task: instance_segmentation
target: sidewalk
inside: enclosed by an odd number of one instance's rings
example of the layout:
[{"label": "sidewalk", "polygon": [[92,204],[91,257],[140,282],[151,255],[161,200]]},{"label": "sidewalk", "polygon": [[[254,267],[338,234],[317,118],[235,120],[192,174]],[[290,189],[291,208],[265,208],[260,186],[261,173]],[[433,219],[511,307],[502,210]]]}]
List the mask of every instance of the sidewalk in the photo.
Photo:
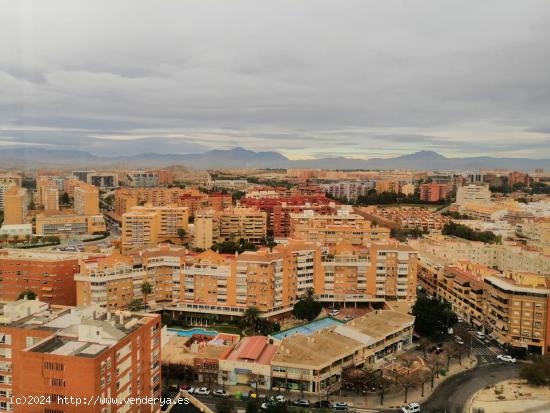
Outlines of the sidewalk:
[{"label": "sidewalk", "polygon": [[[342,396],[341,399],[348,402],[352,407],[369,409],[384,408],[398,408],[405,405],[404,399],[405,391],[401,388],[398,392],[384,394],[384,404],[380,406],[380,397],[378,393],[370,393],[366,396]],[[467,355],[462,361],[462,366],[455,360],[451,362],[449,371],[446,376],[439,375],[439,378],[434,378],[434,390],[431,389],[431,381],[424,384],[424,397],[421,397],[421,387],[419,386],[408,391],[407,403],[414,402],[421,403],[426,400],[437,387],[437,386],[448,378],[459,373],[463,372],[475,367],[478,363],[473,355],[471,365],[468,361]],[[333,395],[332,394],[331,399],[339,396]]]}]

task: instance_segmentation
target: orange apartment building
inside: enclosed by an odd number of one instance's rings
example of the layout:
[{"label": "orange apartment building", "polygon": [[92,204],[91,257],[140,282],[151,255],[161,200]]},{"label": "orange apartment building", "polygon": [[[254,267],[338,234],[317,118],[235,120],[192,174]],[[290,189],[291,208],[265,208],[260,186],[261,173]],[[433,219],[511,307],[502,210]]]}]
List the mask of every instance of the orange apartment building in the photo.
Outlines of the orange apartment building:
[{"label": "orange apartment building", "polygon": [[[123,400],[133,397],[161,397],[161,380],[160,315],[145,313],[111,312],[92,306],[79,308],[54,306],[35,300],[20,300],[12,303],[0,303],[0,403],[8,410],[17,413],[45,412],[50,413],[160,412],[160,404],[145,404],[140,405],[103,403],[95,398],[116,398]],[[39,406],[31,404],[12,404],[11,396],[45,397],[49,404]],[[65,399],[72,397],[81,399],[80,406]],[[94,400],[88,404],[83,400]]]},{"label": "orange apartment building", "polygon": [[222,210],[232,205],[232,199],[230,194],[215,193],[211,194],[204,193],[194,188],[172,188],[157,187],[153,188],[120,188],[115,191],[114,210],[115,217],[119,219],[125,213],[130,211],[133,207],[146,204],[150,204],[153,206],[161,206],[174,205],[188,208],[189,216],[193,216],[198,209],[207,208],[211,208],[217,210]]},{"label": "orange apartment building", "polygon": [[421,184],[419,188],[420,192],[420,200],[427,202],[437,202],[445,199],[452,189],[452,184],[428,183],[424,183],[426,184]]},{"label": "orange apartment building", "polygon": [[83,182],[79,182],[79,184],[74,187],[73,191],[74,205],[74,209],[78,215],[91,216],[100,215],[99,204],[99,192],[98,188],[93,185],[88,184]]},{"label": "orange apartment building", "polygon": [[44,210],[49,211],[54,211],[59,210],[59,187],[57,182],[52,179],[48,178],[39,178],[37,181],[37,197],[38,205],[42,206]]},{"label": "orange apartment building", "polygon": [[70,253],[28,251],[24,250],[1,250],[0,255],[0,300],[12,301],[17,299],[20,293],[27,290],[33,291],[41,301],[52,304],[67,305],[76,305],[76,287],[74,279],[74,275],[78,273],[78,257]]},{"label": "orange apartment building", "polygon": [[292,238],[314,242],[318,242],[322,245],[327,246],[335,246],[341,244],[349,244],[357,246],[367,246],[373,241],[384,241],[389,239],[390,235],[390,228],[371,226],[371,222],[357,214],[351,213],[347,210],[339,209],[336,214],[330,215],[318,215],[314,211],[306,210],[299,214],[290,214],[290,233]]},{"label": "orange apartment building", "polygon": [[267,213],[267,232],[275,237],[289,237],[291,232],[290,228],[291,214],[298,214],[306,210],[312,210],[319,214],[331,214],[335,212],[335,205],[333,201],[323,196],[301,196],[267,197],[249,197],[247,193],[247,197],[241,198],[240,205],[248,208],[253,207]]},{"label": "orange apartment building", "polygon": [[195,233],[194,238],[195,247],[205,249],[210,248],[214,243],[228,241],[237,241],[242,239],[255,244],[262,244],[266,238],[267,232],[267,213],[253,208],[243,208],[239,207],[217,211],[210,209],[196,211],[194,226]]},{"label": "orange apartment building", "polygon": [[133,207],[131,211],[122,215],[122,252],[124,253],[136,248],[156,245],[157,243],[169,241],[175,243],[181,242],[180,235],[180,230],[188,231],[188,211],[186,207],[166,206],[158,206],[147,205]]},{"label": "orange apartment building", "polygon": [[4,220],[3,224],[8,225],[22,224],[25,223],[27,212],[27,190],[16,186],[11,186],[4,194]]}]

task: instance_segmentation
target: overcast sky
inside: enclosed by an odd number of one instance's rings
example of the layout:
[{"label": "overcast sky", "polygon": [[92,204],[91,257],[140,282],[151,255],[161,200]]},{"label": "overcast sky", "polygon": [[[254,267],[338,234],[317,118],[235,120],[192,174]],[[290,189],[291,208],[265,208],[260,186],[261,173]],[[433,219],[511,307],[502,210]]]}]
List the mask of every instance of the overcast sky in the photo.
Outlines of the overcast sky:
[{"label": "overcast sky", "polygon": [[78,148],[98,154],[134,154],[139,152],[184,153],[239,146],[257,150],[276,150],[292,158],[343,156],[364,158],[395,155],[430,149],[449,156],[485,155],[550,158],[550,1],[510,0],[433,0],[411,1],[373,0],[169,1],[71,0],[26,1],[0,0],[0,148],[16,145],[40,145],[51,148]]}]

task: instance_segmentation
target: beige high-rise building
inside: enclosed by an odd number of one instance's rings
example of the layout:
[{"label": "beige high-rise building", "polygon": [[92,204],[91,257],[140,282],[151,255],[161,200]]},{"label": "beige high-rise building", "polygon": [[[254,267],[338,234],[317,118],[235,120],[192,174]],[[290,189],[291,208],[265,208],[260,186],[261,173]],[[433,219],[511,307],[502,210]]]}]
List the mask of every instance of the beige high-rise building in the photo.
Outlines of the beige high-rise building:
[{"label": "beige high-rise building", "polygon": [[27,190],[16,186],[12,186],[4,194],[4,225],[20,224],[24,224],[27,213]]},{"label": "beige high-rise building", "polygon": [[75,187],[73,192],[74,200],[74,208],[77,214],[90,216],[91,215],[99,215],[100,212],[99,207],[99,192],[98,188],[93,185],[81,182]]},{"label": "beige high-rise building", "polygon": [[59,188],[57,183],[53,180],[46,178],[42,178],[37,180],[37,194],[38,198],[37,200],[39,205],[42,206],[45,211],[54,211],[59,210]]},{"label": "beige high-rise building", "polygon": [[188,209],[184,207],[168,206],[154,206],[146,205],[133,207],[130,212],[123,214],[122,219],[122,251],[125,252],[138,247],[150,246],[155,245],[160,242],[170,241],[176,243],[181,242],[180,236],[181,230],[188,231]]},{"label": "beige high-rise building", "polygon": [[3,195],[11,186],[21,187],[22,180],[21,176],[15,174],[9,173],[0,174],[0,208],[4,208],[4,199]]},{"label": "beige high-rise building", "polygon": [[194,226],[194,248],[206,249],[210,248],[217,240],[219,236],[219,216],[215,214],[215,210],[200,210],[195,213]]},{"label": "beige high-rise building", "polygon": [[242,238],[246,241],[256,244],[261,244],[265,239],[267,231],[267,217],[266,212],[251,208],[232,208],[222,211],[215,212],[219,219],[219,241],[237,241]]}]

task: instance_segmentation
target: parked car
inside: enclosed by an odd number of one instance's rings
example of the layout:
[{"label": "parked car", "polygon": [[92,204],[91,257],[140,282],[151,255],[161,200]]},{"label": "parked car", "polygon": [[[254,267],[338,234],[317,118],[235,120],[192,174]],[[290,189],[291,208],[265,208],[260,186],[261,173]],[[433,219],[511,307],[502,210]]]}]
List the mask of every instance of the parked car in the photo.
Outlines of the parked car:
[{"label": "parked car", "polygon": [[226,391],[219,389],[212,392],[212,395],[218,397],[229,397],[229,393],[226,392]]},{"label": "parked car", "polygon": [[334,317],[334,316],[338,316],[340,314],[339,310],[335,309],[334,309],[329,312],[329,316]]},{"label": "parked car", "polygon": [[334,410],[341,411],[344,411],[348,409],[348,404],[345,402],[340,401],[336,403],[332,406],[333,411]]},{"label": "parked car", "polygon": [[346,321],[350,321],[354,318],[352,317],[354,316],[348,315],[344,317],[343,320]]},{"label": "parked car", "polygon": [[312,407],[317,408],[329,408],[331,407],[331,403],[327,400],[319,400],[321,401],[317,401],[312,404]]},{"label": "parked car", "polygon": [[476,331],[475,334],[476,337],[481,340],[485,338],[485,334],[484,333],[480,331]]},{"label": "parked car", "polygon": [[464,343],[463,339],[459,336],[455,336],[454,338],[456,343],[461,345],[465,344]]},{"label": "parked car", "polygon": [[401,413],[416,413],[420,412],[420,405],[417,403],[409,403],[409,404],[401,408]]},{"label": "parked car", "polygon": [[196,390],[194,387],[191,387],[186,391],[190,394],[194,394],[197,389],[198,391],[198,387]]},{"label": "parked car", "polygon": [[195,390],[194,394],[201,395],[208,395],[212,392],[208,389],[209,388],[203,387],[200,388]]},{"label": "parked car", "polygon": [[310,407],[310,403],[309,400],[304,399],[300,399],[295,401],[292,403],[296,406],[305,407]]},{"label": "parked car", "polygon": [[271,400],[275,400],[273,401],[280,403],[284,403],[286,402],[286,398],[282,395],[277,395]]},{"label": "parked car", "polygon": [[499,355],[498,354],[497,359],[505,362],[516,363],[517,360],[511,356],[507,355]]}]

